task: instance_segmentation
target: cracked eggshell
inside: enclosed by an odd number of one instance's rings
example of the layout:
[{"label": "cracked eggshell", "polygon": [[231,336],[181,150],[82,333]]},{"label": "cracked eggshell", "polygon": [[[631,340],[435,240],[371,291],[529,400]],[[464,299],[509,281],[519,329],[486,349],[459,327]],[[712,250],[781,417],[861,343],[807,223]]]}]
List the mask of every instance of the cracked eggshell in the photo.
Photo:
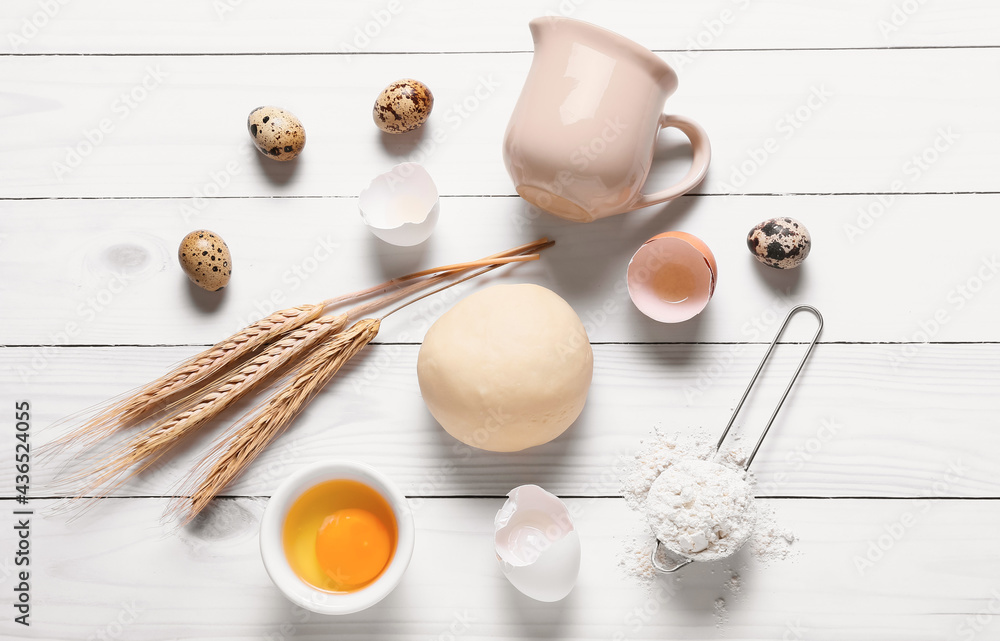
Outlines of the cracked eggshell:
[{"label": "cracked eggshell", "polygon": [[700,238],[684,232],[672,231],[659,234],[648,240],[635,252],[627,268],[626,281],[631,300],[642,313],[656,321],[664,323],[674,323],[686,321],[699,314],[707,305],[714,294],[718,275],[718,266],[713,253]]},{"label": "cracked eggshell", "polygon": [[247,122],[248,130],[257,149],[268,158],[279,161],[288,161],[298,156],[304,148],[306,137],[304,128],[298,118],[289,112],[274,106],[262,106],[253,110],[248,117]]},{"label": "cracked eggshell", "polygon": [[798,267],[807,257],[811,249],[811,237],[805,226],[793,218],[783,217],[766,220],[755,226],[749,233],[747,239],[747,247],[758,261],[768,266],[780,269],[790,269]]},{"label": "cracked eggshell", "polygon": [[399,246],[412,246],[422,243],[429,238],[437,223],[439,211],[439,196],[436,186],[427,171],[418,163],[403,163],[373,179],[367,188],[362,191],[359,198],[360,213],[365,224],[375,236],[388,243]]},{"label": "cracked eggshell", "polygon": [[501,570],[514,587],[527,596],[539,601],[552,602],[565,598],[572,590],[579,574],[581,558],[580,540],[566,505],[556,496],[535,485],[522,485],[508,493],[508,499],[495,518],[495,550]]}]

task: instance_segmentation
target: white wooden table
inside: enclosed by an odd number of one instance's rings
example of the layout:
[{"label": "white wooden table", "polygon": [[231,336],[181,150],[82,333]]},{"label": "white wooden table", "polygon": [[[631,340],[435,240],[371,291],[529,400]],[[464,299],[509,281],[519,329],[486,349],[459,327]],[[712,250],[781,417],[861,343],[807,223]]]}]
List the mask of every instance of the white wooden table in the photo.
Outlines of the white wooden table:
[{"label": "white wooden table", "polygon": [[[450,639],[523,638],[1000,639],[1000,263],[998,77],[1000,70],[1000,5],[989,0],[782,0],[500,2],[263,0],[5,0],[0,21],[0,141],[0,404],[2,420],[0,565],[3,638],[90,639]],[[546,234],[559,241],[543,258],[462,289],[463,294],[492,282],[537,282],[562,294],[586,322],[595,350],[595,379],[587,409],[568,434],[548,445],[512,456],[462,450],[432,421],[420,398],[413,366],[423,332],[458,296],[429,299],[385,323],[381,336],[194,528],[160,523],[165,497],[197,455],[193,446],[74,522],[38,515],[53,499],[31,489],[31,627],[14,624],[17,580],[14,487],[15,401],[30,400],[34,446],[53,437],[40,430],[58,418],[130,389],[273,308],[314,301],[424,266],[478,257]],[[667,109],[699,120],[710,133],[715,154],[709,177],[696,193],[665,206],[581,226],[538,213],[515,196],[500,159],[501,137],[531,59],[528,19],[550,12],[571,15],[618,31],[655,50],[679,71],[680,87]],[[820,307],[828,322],[822,341],[755,464],[761,497],[798,536],[795,558],[763,566],[745,553],[729,562],[694,567],[650,590],[619,572],[617,557],[636,520],[619,497],[614,467],[654,425],[720,430],[785,310],[800,301]],[[365,460],[389,474],[415,502],[418,539],[412,564],[401,586],[379,606],[357,615],[329,619],[294,608],[269,582],[258,556],[256,529],[267,495],[296,466],[332,457]],[[542,605],[519,595],[498,572],[491,548],[492,518],[507,490],[535,482],[579,505],[584,555],[580,582],[565,602]],[[620,288],[628,257],[644,239],[668,228],[694,232],[714,249],[722,271],[715,299],[698,319],[676,326],[654,324],[636,312]],[[423,161],[443,193],[441,223],[432,241],[416,249],[391,248],[369,236],[357,217],[355,196],[372,177],[404,159]],[[436,96],[435,112],[420,143],[384,140],[370,121],[370,105],[383,85],[405,75],[426,81]],[[756,265],[743,244],[751,225],[778,214],[799,217],[813,233],[814,251],[801,270],[782,274]],[[220,295],[190,287],[174,256],[182,235],[202,226],[220,233],[233,249],[233,283]],[[245,115],[260,104],[278,104],[300,116],[309,144],[295,166],[273,164],[250,151]],[[759,426],[802,346],[782,345],[747,416],[747,431]],[[668,137],[653,183],[666,184],[686,169],[685,146]],[[744,588],[734,595],[723,584],[738,569]],[[802,340],[812,326],[793,326],[788,340]],[[712,611],[717,598],[726,599],[726,622]]]}]

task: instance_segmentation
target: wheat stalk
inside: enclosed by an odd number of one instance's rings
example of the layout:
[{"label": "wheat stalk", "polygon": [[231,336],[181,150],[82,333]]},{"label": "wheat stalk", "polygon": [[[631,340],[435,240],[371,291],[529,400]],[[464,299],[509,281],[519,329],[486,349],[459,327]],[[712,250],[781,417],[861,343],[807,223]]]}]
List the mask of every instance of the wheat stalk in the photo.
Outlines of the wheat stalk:
[{"label": "wheat stalk", "polygon": [[75,494],[77,499],[100,490],[99,495],[105,495],[151,465],[181,439],[210,421],[247,394],[268,377],[343,329],[347,322],[347,315],[322,317],[287,334],[200,397],[193,399],[187,408],[144,429],[91,468],[65,479],[66,484],[86,480],[86,486]]},{"label": "wheat stalk", "polygon": [[305,359],[292,378],[268,399],[259,404],[232,428],[227,436],[223,437],[193,473],[192,478],[204,470],[203,476],[190,500],[184,497],[167,509],[172,513],[186,512],[182,522],[189,522],[222,490],[232,482],[278,435],[284,431],[320,389],[324,387],[341,368],[376,337],[382,322],[378,319],[362,319],[344,332],[333,337]]},{"label": "wheat stalk", "polygon": [[305,305],[276,312],[250,325],[233,335],[185,361],[166,374],[132,392],[125,398],[97,410],[98,414],[73,431],[53,442],[49,447],[57,451],[69,443],[85,448],[124,428],[132,426],[156,412],[171,400],[183,393],[192,391],[244,357],[276,338],[318,318],[324,309],[324,305]]},{"label": "wheat stalk", "polygon": [[[359,321],[346,332],[336,336],[304,361],[294,376],[269,399],[259,404],[217,441],[214,446],[182,483],[191,491],[182,491],[166,510],[168,515],[181,517],[182,523],[190,522],[262,452],[289,424],[343,366],[376,337],[382,319],[426,297],[497,268],[500,264],[492,264],[467,276],[410,300],[385,313],[381,319],[368,319]],[[409,287],[379,300],[382,306],[400,297]],[[547,240],[533,248],[541,250],[554,244]],[[435,283],[447,275],[434,276]],[[360,305],[357,309],[365,309],[369,305]]]},{"label": "wheat stalk", "polygon": [[[546,238],[478,260],[432,268],[387,281],[379,285],[321,302],[276,312],[195,356],[121,400],[115,399],[94,411],[98,413],[79,428],[45,448],[50,451],[71,443],[88,447],[157,413],[174,412],[119,445],[86,470],[69,476],[62,483],[82,483],[86,488],[74,495],[81,499],[93,490],[102,497],[154,463],[180,439],[205,425],[272,375],[299,361],[301,365],[281,388],[238,423],[227,438],[217,444],[188,477],[209,470],[196,492],[188,518],[192,518],[281,432],[342,366],[375,338],[381,320],[364,319],[338,335],[350,320],[460,274],[480,268],[474,273],[400,305],[382,318],[420,299],[508,263],[539,259],[538,252],[554,244]],[[377,299],[361,304],[338,316],[320,317],[325,308],[380,293]]]},{"label": "wheat stalk", "polygon": [[[384,294],[406,282],[437,274],[409,287],[414,288],[426,287],[449,275],[466,271],[485,265],[495,265],[538,259],[537,254],[523,255],[549,244],[548,238],[536,241],[474,261],[431,268],[389,280],[379,285],[323,301],[318,304],[301,306],[279,311],[246,327],[233,335],[185,361],[166,374],[143,386],[92,410],[92,416],[76,429],[41,448],[40,453],[44,456],[52,455],[71,443],[84,449],[167,408],[176,397],[194,392],[228,368],[234,366],[261,347],[281,336],[317,319],[325,308],[376,294]],[[49,428],[54,429],[77,415],[56,423]],[[379,301],[365,305],[363,309],[378,307]]]}]

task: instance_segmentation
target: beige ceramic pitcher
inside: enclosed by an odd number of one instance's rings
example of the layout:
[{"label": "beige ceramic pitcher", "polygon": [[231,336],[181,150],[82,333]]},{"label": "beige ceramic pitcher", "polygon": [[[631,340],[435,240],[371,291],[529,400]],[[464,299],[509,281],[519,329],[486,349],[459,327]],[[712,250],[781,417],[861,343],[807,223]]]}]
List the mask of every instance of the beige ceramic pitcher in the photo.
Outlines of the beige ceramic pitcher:
[{"label": "beige ceramic pitcher", "polygon": [[[503,152],[505,164],[519,194],[527,201],[558,216],[574,221],[587,222],[671,200],[695,188],[706,175],[711,155],[708,137],[698,124],[685,117],[660,113],[666,100],[677,89],[678,78],[670,66],[653,53],[627,38],[585,22],[560,17],[543,17],[529,23],[535,47],[532,65],[506,131]],[[687,175],[676,186],[650,194],[641,192],[651,166],[657,133],[664,127],[676,127],[691,140],[694,161]]]}]

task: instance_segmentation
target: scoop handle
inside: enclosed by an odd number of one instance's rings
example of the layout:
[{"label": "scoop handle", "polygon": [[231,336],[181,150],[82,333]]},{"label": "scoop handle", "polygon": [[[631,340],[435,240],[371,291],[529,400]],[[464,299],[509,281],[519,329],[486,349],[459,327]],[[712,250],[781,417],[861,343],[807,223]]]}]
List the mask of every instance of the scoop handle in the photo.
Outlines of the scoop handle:
[{"label": "scoop handle", "polygon": [[717,445],[716,450],[718,452],[736,419],[744,403],[754,386],[768,359],[793,316],[802,311],[808,312],[814,315],[818,322],[818,326],[807,348],[763,430],[755,446],[745,464],[743,469],[748,470],[763,441],[785,401],[817,342],[823,329],[824,323],[823,317],[817,309],[808,305],[799,305],[790,310],[763,357],[734,411]]}]

